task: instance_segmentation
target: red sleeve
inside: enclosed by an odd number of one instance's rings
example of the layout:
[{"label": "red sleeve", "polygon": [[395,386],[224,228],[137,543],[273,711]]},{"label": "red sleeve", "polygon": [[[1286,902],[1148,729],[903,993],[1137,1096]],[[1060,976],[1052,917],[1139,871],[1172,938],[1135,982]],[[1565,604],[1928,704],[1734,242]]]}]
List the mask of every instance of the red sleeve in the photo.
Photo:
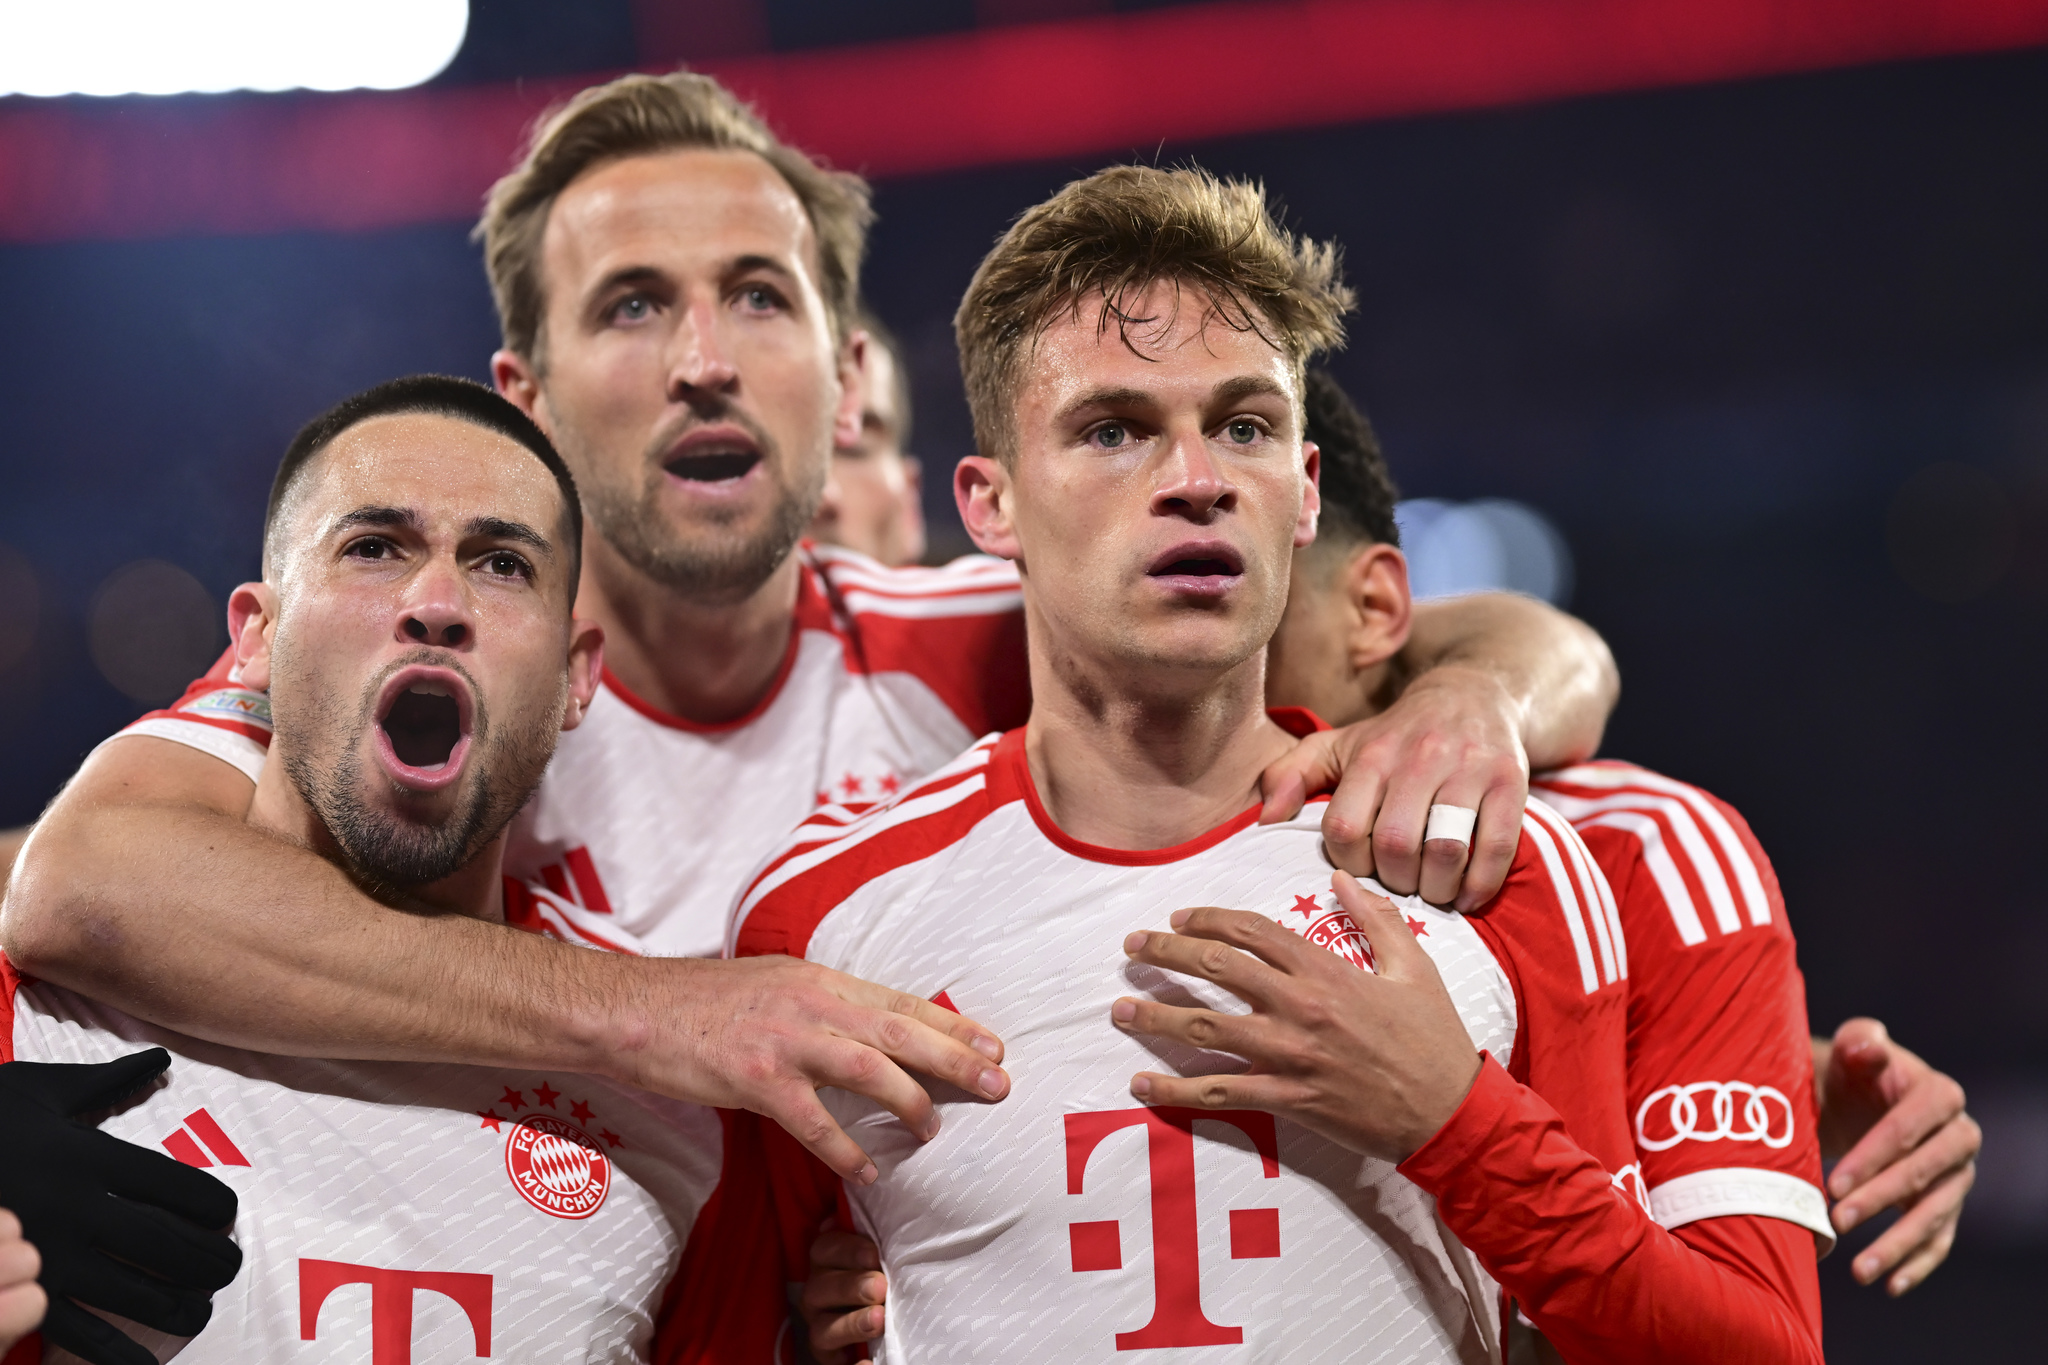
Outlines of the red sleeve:
[{"label": "red sleeve", "polygon": [[1658,1226],[1569,1135],[1556,1111],[1488,1058],[1461,1108],[1433,1138],[1398,1168],[1435,1197],[1444,1223],[1481,1261],[1563,1356],[1577,1365],[1653,1361],[1668,1365],[1742,1365],[1746,1362],[1822,1362],[1817,1333],[1764,1284],[1755,1264],[1797,1254],[1763,1223],[1755,1226],[1763,1245],[1750,1242],[1750,1229],[1700,1236],[1692,1244]]}]

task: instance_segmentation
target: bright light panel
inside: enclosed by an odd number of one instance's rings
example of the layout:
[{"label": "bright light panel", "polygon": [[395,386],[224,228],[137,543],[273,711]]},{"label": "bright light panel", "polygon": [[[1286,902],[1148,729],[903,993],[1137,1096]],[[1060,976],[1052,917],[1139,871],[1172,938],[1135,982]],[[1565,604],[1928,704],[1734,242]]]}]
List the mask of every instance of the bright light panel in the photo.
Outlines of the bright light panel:
[{"label": "bright light panel", "polygon": [[0,0],[0,95],[112,95],[293,89],[403,88],[424,82],[446,67],[462,44],[468,21],[468,0]]}]

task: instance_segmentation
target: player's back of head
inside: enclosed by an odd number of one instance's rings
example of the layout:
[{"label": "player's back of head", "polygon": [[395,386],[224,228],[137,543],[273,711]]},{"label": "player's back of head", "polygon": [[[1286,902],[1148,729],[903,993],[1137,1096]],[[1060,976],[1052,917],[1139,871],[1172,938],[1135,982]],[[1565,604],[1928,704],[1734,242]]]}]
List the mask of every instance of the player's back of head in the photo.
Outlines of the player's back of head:
[{"label": "player's back of head", "polygon": [[755,112],[710,76],[679,70],[665,75],[632,74],[584,90],[537,121],[521,161],[492,187],[475,235],[481,242],[506,349],[538,361],[545,308],[541,274],[541,244],[550,209],[559,194],[587,170],[621,158],[689,149],[752,152],[773,166],[802,204],[815,235],[820,289],[837,335],[843,337],[858,323],[860,271],[872,214],[869,186],[856,175],[828,170],[803,152],[779,140]]},{"label": "player's back of head", "polygon": [[986,456],[1007,461],[1014,451],[1013,406],[1026,359],[1037,337],[1057,319],[1098,307],[1101,328],[1137,321],[1128,312],[1153,284],[1168,280],[1200,294],[1224,326],[1258,333],[1285,355],[1297,374],[1314,355],[1339,347],[1354,294],[1341,280],[1337,247],[1298,236],[1279,225],[1258,183],[1221,179],[1201,168],[1114,166],[1075,181],[1021,215],[979,266],[956,315],[955,326],[978,448]]},{"label": "player's back of head", "polygon": [[1319,446],[1321,511],[1316,546],[1344,551],[1366,543],[1400,544],[1395,509],[1399,496],[1374,429],[1366,415],[1325,368],[1316,366],[1306,371],[1304,439]]}]

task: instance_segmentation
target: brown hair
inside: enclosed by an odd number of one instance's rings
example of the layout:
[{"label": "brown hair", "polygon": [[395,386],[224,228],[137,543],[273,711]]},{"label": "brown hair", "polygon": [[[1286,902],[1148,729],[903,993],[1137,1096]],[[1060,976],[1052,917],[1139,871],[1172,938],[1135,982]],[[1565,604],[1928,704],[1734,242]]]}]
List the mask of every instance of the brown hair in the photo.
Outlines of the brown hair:
[{"label": "brown hair", "polygon": [[1100,296],[1099,334],[1115,322],[1126,345],[1130,323],[1151,321],[1127,310],[1150,285],[1169,280],[1205,294],[1215,317],[1234,330],[1256,332],[1289,359],[1298,380],[1308,359],[1343,343],[1343,319],[1355,298],[1341,279],[1336,245],[1303,239],[1277,225],[1258,183],[1222,180],[1204,170],[1117,165],[1070,184],[1020,216],[981,263],[956,314],[955,329],[977,443],[983,454],[1007,461],[1014,454],[1014,402],[1027,350],[1062,315],[1078,318]]},{"label": "brown hair", "polygon": [[804,207],[816,237],[822,295],[838,337],[857,324],[859,279],[867,229],[873,218],[868,185],[857,175],[827,170],[800,151],[778,140],[755,112],[709,76],[679,71],[663,76],[633,74],[584,90],[537,120],[520,163],[492,187],[474,237],[481,240],[506,349],[537,361],[545,306],[540,276],[541,239],[555,197],[584,172],[603,162],[634,155],[689,148],[749,151],[761,156],[783,177]]}]

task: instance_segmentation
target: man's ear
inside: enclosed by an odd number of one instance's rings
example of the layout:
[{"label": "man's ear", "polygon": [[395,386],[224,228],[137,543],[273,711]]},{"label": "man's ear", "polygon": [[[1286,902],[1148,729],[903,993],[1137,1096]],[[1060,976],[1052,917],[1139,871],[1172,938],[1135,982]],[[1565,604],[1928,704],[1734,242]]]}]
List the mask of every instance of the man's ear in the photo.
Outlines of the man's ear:
[{"label": "man's ear", "polygon": [[1357,549],[1342,571],[1342,585],[1349,607],[1345,645],[1347,659],[1353,670],[1364,671],[1395,656],[1407,642],[1414,620],[1405,557],[1397,547],[1376,542]]},{"label": "man's ear", "polygon": [[964,526],[973,542],[984,552],[1004,559],[1019,560],[1021,555],[1012,520],[1012,486],[1009,472],[997,461],[981,456],[962,457],[956,467],[954,485],[956,504]]},{"label": "man's ear", "polygon": [[259,581],[240,584],[231,594],[227,608],[229,633],[239,675],[244,685],[256,691],[267,691],[270,685],[270,661],[272,642],[277,622],[278,596],[268,584]]},{"label": "man's ear", "polygon": [[1320,450],[1314,442],[1304,441],[1302,446],[1306,479],[1301,510],[1298,518],[1293,545],[1298,549],[1313,543],[1316,537],[1320,508]]},{"label": "man's ear", "polygon": [[862,419],[865,369],[870,341],[869,335],[865,330],[857,329],[850,332],[840,351],[838,370],[842,387],[841,399],[835,414],[833,437],[835,448],[859,445],[863,434]]},{"label": "man's ear", "polygon": [[498,391],[545,430],[549,427],[542,415],[542,397],[537,372],[529,359],[508,349],[500,349],[493,354],[490,364],[493,382]]},{"label": "man's ear", "polygon": [[601,626],[593,621],[572,617],[567,663],[569,689],[561,727],[565,732],[580,725],[600,684],[602,675],[604,634]]}]

